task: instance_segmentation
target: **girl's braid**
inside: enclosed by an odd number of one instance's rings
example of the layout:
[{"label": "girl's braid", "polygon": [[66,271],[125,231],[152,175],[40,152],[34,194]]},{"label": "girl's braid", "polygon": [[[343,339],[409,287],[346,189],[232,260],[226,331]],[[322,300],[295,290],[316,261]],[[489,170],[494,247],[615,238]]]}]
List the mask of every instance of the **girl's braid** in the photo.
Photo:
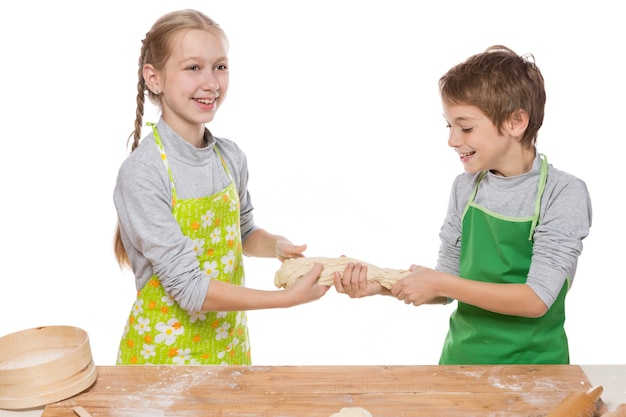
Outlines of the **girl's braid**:
[{"label": "girl's braid", "polygon": [[132,138],[131,152],[135,150],[139,144],[141,136],[144,110],[145,96],[146,87],[144,78],[143,77],[143,68],[147,47],[146,48],[148,35],[146,35],[146,39],[142,40],[142,46],[139,59],[136,103],[137,103],[134,127],[134,130],[129,137],[129,142]]}]

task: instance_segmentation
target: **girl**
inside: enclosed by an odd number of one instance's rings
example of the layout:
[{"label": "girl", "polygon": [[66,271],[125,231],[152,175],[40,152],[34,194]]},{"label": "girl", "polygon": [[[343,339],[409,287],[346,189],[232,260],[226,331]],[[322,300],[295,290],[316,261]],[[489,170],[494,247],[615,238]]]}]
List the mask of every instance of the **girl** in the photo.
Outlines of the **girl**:
[{"label": "girl", "polygon": [[[245,155],[233,141],[213,136],[204,124],[212,121],[228,90],[228,41],[222,29],[212,20],[198,11],[184,10],[166,14],[155,22],[143,41],[139,61],[136,120],[131,153],[120,168],[114,193],[114,201],[118,215],[118,228],[115,240],[115,252],[118,263],[132,267],[138,293],[120,343],[117,364],[251,364],[251,359],[245,310],[288,307],[320,299],[330,287],[315,284],[323,267],[317,264],[298,284],[283,291],[263,291],[245,288],[242,256],[275,257],[282,261],[288,258],[303,256],[306,245],[294,245],[284,237],[271,234],[255,225],[252,214],[253,208],[247,188],[248,174]],[[161,109],[161,117],[157,124],[149,124],[153,131],[140,142],[145,93]]]}]

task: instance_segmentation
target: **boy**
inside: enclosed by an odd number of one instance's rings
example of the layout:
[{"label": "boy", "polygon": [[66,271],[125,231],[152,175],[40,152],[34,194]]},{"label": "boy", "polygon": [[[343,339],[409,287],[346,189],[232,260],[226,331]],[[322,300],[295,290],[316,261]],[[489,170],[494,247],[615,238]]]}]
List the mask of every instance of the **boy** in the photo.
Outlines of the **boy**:
[{"label": "boy", "polygon": [[534,63],[503,46],[493,46],[449,70],[439,81],[444,114],[449,130],[448,144],[456,151],[465,171],[455,179],[449,202],[448,212],[440,233],[441,244],[436,269],[412,265],[412,273],[396,283],[390,290],[364,282],[368,270],[362,265],[349,265],[342,276],[335,275],[336,290],[354,297],[388,293],[409,304],[446,303],[457,299],[457,308],[450,317],[450,326],[440,358],[440,364],[569,364],[568,340],[564,329],[566,295],[574,277],[583,239],[588,235],[592,216],[591,203],[585,183],[571,175],[556,169],[535,149],[538,131],[542,124],[546,97],[543,77]]}]

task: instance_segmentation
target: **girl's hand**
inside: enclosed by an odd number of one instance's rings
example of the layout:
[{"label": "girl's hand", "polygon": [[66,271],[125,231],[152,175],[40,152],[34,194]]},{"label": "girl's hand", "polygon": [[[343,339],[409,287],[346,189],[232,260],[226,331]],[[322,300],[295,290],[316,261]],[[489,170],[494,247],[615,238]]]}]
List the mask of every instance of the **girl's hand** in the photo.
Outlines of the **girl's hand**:
[{"label": "girl's hand", "polygon": [[334,285],[337,292],[346,294],[352,298],[360,298],[377,294],[384,292],[384,288],[377,282],[367,282],[367,266],[360,263],[353,264],[351,261],[346,267],[343,274],[336,272],[334,275]]},{"label": "girl's hand", "polygon": [[283,238],[277,240],[275,246],[275,250],[276,258],[283,262],[287,259],[301,257],[305,256],[303,254],[307,247],[306,245],[294,245],[289,241]]},{"label": "girl's hand", "polygon": [[323,264],[319,263],[315,263],[311,270],[297,280],[284,291],[293,297],[293,305],[297,305],[317,300],[326,294],[330,287],[331,286],[319,285],[317,282],[324,268]]}]

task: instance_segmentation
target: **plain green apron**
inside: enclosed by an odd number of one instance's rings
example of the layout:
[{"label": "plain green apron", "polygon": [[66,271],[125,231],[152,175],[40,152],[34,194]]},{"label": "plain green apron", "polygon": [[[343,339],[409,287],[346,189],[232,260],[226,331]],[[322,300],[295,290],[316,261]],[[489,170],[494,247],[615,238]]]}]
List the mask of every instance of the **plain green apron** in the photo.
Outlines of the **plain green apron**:
[{"label": "plain green apron", "polygon": [[[117,365],[152,364],[238,364],[249,365],[251,361],[246,313],[242,311],[236,312],[186,312],[165,292],[156,274],[138,293],[121,340],[117,360]],[[238,191],[228,169],[217,148],[215,149],[231,182],[225,189],[207,197],[182,200],[177,199],[172,173],[157,130],[153,124],[149,124],[153,129],[155,139],[170,179],[172,191],[172,214],[177,220],[183,233],[193,241],[204,279],[216,279],[238,285],[244,285],[243,253],[240,232],[240,212]]]},{"label": "plain green apron", "polygon": [[[565,314],[564,303],[569,284],[569,276],[554,303],[545,315],[539,318],[528,318],[494,313],[465,303],[460,302],[450,318],[450,327],[445,340],[439,364],[569,364],[568,343],[564,328]],[[491,212],[474,202],[481,180],[486,176],[486,171],[480,176],[466,207],[462,221],[462,234],[460,258],[460,276],[467,279],[495,283],[525,283],[530,266],[532,254],[534,229],[539,220],[540,203],[547,177],[548,166],[546,157],[541,154],[541,170],[534,216],[525,218],[514,218]]]}]

